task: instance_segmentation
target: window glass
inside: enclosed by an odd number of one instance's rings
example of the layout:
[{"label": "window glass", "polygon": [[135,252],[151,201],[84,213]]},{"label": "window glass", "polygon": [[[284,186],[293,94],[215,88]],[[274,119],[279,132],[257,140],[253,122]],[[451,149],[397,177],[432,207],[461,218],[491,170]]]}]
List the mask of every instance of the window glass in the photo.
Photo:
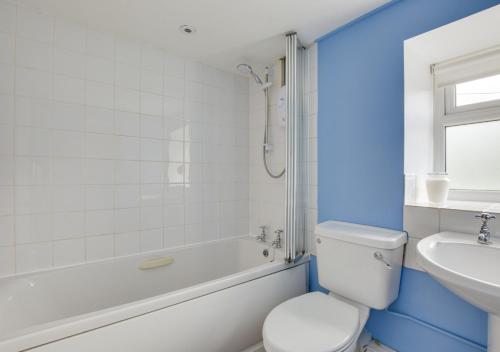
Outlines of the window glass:
[{"label": "window glass", "polygon": [[462,83],[456,85],[456,106],[458,107],[472,104],[481,103],[497,100],[500,100],[500,74]]},{"label": "window glass", "polygon": [[446,127],[446,169],[450,179],[450,189],[456,189],[485,190],[500,190],[500,121],[486,122]]}]

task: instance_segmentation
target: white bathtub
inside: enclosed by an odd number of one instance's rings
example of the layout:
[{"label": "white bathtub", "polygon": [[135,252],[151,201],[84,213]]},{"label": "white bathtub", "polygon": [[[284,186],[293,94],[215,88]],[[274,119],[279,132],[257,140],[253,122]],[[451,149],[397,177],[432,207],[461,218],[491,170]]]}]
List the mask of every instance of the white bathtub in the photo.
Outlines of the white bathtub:
[{"label": "white bathtub", "polygon": [[[285,300],[306,292],[307,280],[307,256],[293,266],[284,264],[280,251],[276,251],[276,260],[272,261],[273,252],[266,258],[262,253],[268,246],[249,239],[232,239],[184,248],[139,255],[0,279],[0,352],[30,350],[38,352],[53,351],[112,351],[225,352],[238,352],[261,341],[261,329],[264,318],[273,307]],[[148,270],[140,270],[139,265],[148,259],[170,257],[175,261],[170,265]]]}]

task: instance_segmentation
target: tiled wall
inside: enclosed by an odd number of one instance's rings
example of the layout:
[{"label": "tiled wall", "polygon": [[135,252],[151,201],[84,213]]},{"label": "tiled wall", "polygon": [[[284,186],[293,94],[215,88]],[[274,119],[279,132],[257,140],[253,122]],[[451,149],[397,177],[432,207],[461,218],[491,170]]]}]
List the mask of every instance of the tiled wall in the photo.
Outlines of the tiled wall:
[{"label": "tiled wall", "polygon": [[0,3],[0,275],[58,266],[244,234],[248,233],[248,79],[237,76],[171,55],[142,43],[137,43],[68,23],[7,2]]},{"label": "tiled wall", "polygon": [[[262,148],[265,122],[264,107],[264,94],[251,79],[250,83],[250,128],[249,132],[250,164],[250,234],[257,235],[260,231],[259,226],[263,225],[267,227],[268,241],[275,237],[274,230],[284,228],[285,214],[285,176],[275,180],[269,176],[264,169],[262,157]],[[316,156],[317,144],[316,134],[317,82],[317,49],[315,44],[308,48],[308,63],[305,88],[306,98],[306,127],[305,138],[306,153],[305,163],[302,167],[308,168],[307,231],[308,237],[312,238],[317,216],[317,160]],[[281,90],[280,65],[278,61],[273,67],[272,81],[273,85],[270,89],[269,101],[270,126],[269,131],[272,150],[268,155],[268,163],[273,173],[277,174],[282,170],[285,164],[285,128],[278,122],[282,113],[278,107],[278,100],[286,93]]]},{"label": "tiled wall", "polygon": [[[409,240],[406,246],[405,255],[405,266],[413,269],[422,270],[419,266],[416,260],[416,246],[419,240],[428,236],[441,232],[447,231],[463,233],[468,233],[472,236],[477,236],[482,222],[474,217],[481,211],[469,211],[450,209],[441,209],[416,206],[405,206],[404,211],[404,227],[409,235]],[[492,235],[500,238],[500,222],[497,220],[490,220],[489,227]],[[495,214],[499,219],[500,214]]]},{"label": "tiled wall", "polygon": [[[251,79],[249,83],[250,90],[249,145],[249,174],[250,200],[249,204],[250,216],[250,234],[257,235],[260,231],[259,226],[263,225],[267,227],[268,241],[274,237],[273,231],[284,228],[285,204],[285,176],[275,179],[271,178],[266,172],[263,165],[262,147],[263,143],[265,122],[264,99],[264,92]],[[267,156],[268,164],[274,175],[282,171],[285,165],[285,129],[279,123],[279,116],[281,112],[278,108],[278,101],[280,96],[284,96],[284,87],[282,92],[279,62],[275,62],[270,79],[272,83],[269,94],[269,142],[272,146],[272,150]]]},{"label": "tiled wall", "polygon": [[318,104],[317,69],[317,44],[313,44],[309,49],[309,72],[307,76],[309,81],[307,85],[306,99],[308,103],[308,112],[307,119],[308,127],[307,142],[308,150],[306,160],[306,164],[308,175],[309,184],[308,189],[308,201],[307,224],[308,248],[310,252],[315,253],[314,229],[317,222],[318,205],[317,204],[318,194],[317,171],[318,167],[317,158],[317,108]]}]

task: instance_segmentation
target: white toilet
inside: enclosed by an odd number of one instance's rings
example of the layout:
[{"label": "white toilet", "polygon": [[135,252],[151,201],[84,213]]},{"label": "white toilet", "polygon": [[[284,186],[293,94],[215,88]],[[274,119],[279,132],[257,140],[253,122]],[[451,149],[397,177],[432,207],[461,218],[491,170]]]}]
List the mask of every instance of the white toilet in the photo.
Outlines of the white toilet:
[{"label": "white toilet", "polygon": [[276,307],[268,314],[263,327],[264,346],[267,352],[352,352],[356,350],[357,342],[369,316],[369,308],[386,309],[398,296],[404,245],[407,241],[406,234],[402,232],[367,226],[333,221],[327,221],[316,226],[316,241],[319,284],[331,291],[329,295],[317,292],[309,293],[289,300]]}]

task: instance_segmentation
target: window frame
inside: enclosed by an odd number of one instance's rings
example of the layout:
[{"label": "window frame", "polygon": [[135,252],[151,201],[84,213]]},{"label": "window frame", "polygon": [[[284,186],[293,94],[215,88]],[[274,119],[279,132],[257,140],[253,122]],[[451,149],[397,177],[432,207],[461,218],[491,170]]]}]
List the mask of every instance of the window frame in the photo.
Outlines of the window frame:
[{"label": "window frame", "polygon": [[[446,128],[448,127],[487,122],[500,121],[500,99],[480,103],[470,104],[458,107],[456,105],[456,85],[462,82],[458,82],[447,86],[441,87],[434,85],[434,120],[433,133],[434,149],[433,154],[434,158],[434,171],[446,172]],[[454,189],[450,188],[450,193],[449,198],[454,200],[469,201],[500,202],[500,190],[483,190],[461,189]],[[491,73],[487,75],[479,74],[474,78],[466,79],[469,81],[495,75],[500,73],[500,67],[498,73]]]}]

